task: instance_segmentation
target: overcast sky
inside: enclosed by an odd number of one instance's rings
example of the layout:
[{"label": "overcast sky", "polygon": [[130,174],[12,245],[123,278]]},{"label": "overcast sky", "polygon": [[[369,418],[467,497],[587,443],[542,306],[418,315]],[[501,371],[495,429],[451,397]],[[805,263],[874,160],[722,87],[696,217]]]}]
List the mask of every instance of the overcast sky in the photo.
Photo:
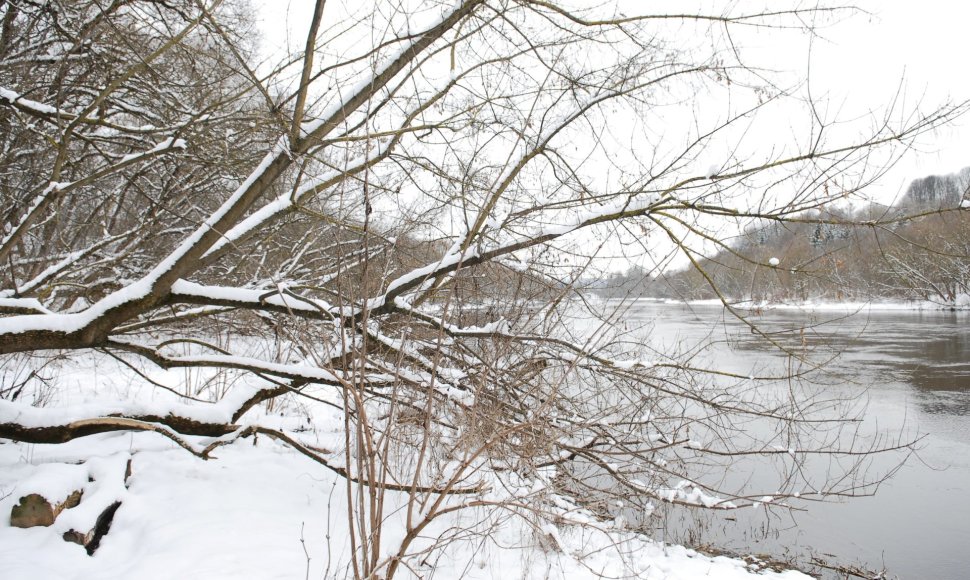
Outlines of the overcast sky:
[{"label": "overcast sky", "polygon": [[[970,100],[970,75],[966,74],[967,37],[970,26],[970,4],[948,0],[857,0],[855,4],[870,14],[858,13],[822,30],[823,37],[812,42],[810,77],[813,95],[826,97],[833,113],[837,110],[841,118],[862,116],[892,100],[902,87],[906,107],[912,109],[918,105],[927,112],[949,99],[955,101]],[[964,118],[956,125],[923,139],[919,152],[907,155],[869,195],[888,202],[904,189],[909,180],[929,174],[951,173],[970,164],[970,118]],[[301,35],[309,20],[313,0],[254,0],[261,10],[266,51],[303,48]],[[774,66],[805,73],[807,38],[797,39],[789,45],[779,45],[776,36],[766,35],[762,46],[755,37],[747,40],[754,57]],[[671,4],[684,11],[686,4],[696,3],[718,11],[725,3],[708,0],[678,0]],[[741,7],[751,6],[741,1]]]},{"label": "overcast sky", "polygon": [[[908,105],[912,107],[922,100],[922,108],[928,110],[948,99],[959,101],[970,99],[970,75],[966,74],[967,37],[970,24],[970,4],[946,0],[863,0],[858,5],[872,12],[873,16],[859,15],[825,31],[828,41],[813,43],[812,83],[832,92],[834,101],[841,97],[847,100],[847,112],[859,111],[889,101],[903,82]],[[953,172],[970,164],[970,118],[963,118],[958,126],[939,132],[923,144],[924,152],[908,156],[881,185],[885,195],[893,193],[911,179],[927,174]]]}]

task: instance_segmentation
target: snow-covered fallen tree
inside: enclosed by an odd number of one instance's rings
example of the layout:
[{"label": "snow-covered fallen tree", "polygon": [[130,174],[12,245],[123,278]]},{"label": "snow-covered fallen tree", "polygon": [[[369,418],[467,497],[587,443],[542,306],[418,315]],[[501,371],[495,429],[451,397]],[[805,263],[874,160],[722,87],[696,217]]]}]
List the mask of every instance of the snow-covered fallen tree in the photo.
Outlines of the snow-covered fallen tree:
[{"label": "snow-covered fallen tree", "polygon": [[[837,13],[827,8],[778,7],[678,14],[584,9],[553,1],[386,2],[375,8],[319,0],[304,29],[304,46],[277,64],[260,63],[246,3],[202,0],[100,2],[5,2],[0,47],[0,218],[0,356],[0,438],[26,444],[58,445],[125,431],[141,446],[163,441],[203,460],[267,437],[327,470],[342,482],[349,575],[387,578],[417,569],[428,559],[425,532],[456,512],[533,514],[550,545],[563,550],[555,522],[583,526],[616,519],[618,504],[648,514],[661,502],[721,509],[868,492],[881,477],[859,479],[871,454],[906,443],[844,437],[840,402],[789,391],[778,397],[758,390],[758,379],[706,368],[622,332],[623,307],[584,303],[581,291],[611,252],[680,252],[694,262],[717,238],[720,220],[789,220],[866,186],[884,167],[873,162],[964,111],[954,106],[910,118],[895,109],[854,133],[814,112],[799,135],[748,151],[747,130],[804,95],[772,83],[746,63],[733,37],[750,28],[776,27],[811,33],[805,23]],[[793,469],[815,456],[842,460],[829,482],[790,477],[779,490],[728,489],[702,481],[695,466],[749,455],[776,456]],[[731,149],[710,167],[710,151]],[[703,110],[723,97],[731,106]]]}]

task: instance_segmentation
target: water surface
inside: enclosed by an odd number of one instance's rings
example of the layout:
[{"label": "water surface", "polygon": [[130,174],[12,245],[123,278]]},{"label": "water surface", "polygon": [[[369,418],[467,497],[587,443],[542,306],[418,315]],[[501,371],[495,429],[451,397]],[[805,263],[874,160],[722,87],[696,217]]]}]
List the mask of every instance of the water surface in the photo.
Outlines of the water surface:
[{"label": "water surface", "polygon": [[[788,514],[750,508],[715,517],[679,513],[671,516],[692,521],[689,529],[681,523],[665,523],[667,539],[707,543],[739,553],[764,553],[805,562],[815,555],[845,565],[859,565],[876,570],[887,569],[889,578],[955,580],[970,579],[970,313],[911,311],[808,312],[796,310],[769,310],[751,315],[751,321],[781,345],[812,355],[815,360],[834,357],[821,380],[841,396],[859,396],[868,402],[865,418],[866,429],[922,437],[918,456],[910,458],[894,477],[882,485],[875,496],[823,503],[803,502],[804,512]],[[750,328],[719,307],[643,302],[637,302],[624,318],[627,324],[650,337],[661,348],[709,344],[705,357],[713,365],[743,374],[791,369],[794,359],[751,332]],[[742,460],[729,476],[759,482],[769,466]],[[877,460],[872,469],[886,468],[893,459]]]}]

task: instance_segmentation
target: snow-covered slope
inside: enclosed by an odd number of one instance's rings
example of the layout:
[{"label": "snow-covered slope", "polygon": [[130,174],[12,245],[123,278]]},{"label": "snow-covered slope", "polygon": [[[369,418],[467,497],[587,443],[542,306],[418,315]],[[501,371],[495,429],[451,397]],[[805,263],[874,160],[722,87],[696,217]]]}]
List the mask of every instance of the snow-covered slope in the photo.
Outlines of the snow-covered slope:
[{"label": "snow-covered slope", "polygon": [[[0,575],[7,580],[76,579],[250,579],[350,578],[345,481],[321,466],[266,438],[243,441],[217,451],[218,459],[202,461],[155,434],[100,434],[57,447],[3,443],[0,449]],[[744,561],[709,557],[678,546],[666,546],[631,533],[612,529],[612,524],[577,526],[523,517],[504,509],[468,508],[438,520],[411,551],[420,552],[446,536],[451,542],[401,568],[399,578],[559,578],[739,579],[751,577]],[[10,528],[7,516],[26,484],[37,490],[75,485],[92,464],[102,466],[96,477],[108,480],[87,483],[95,492],[108,484],[110,494],[122,501],[109,531],[92,557],[81,546],[61,540],[64,523],[77,508],[63,512],[53,527]],[[383,542],[387,553],[394,552],[404,532],[404,522],[397,505],[387,508]],[[120,485],[128,456],[133,460],[127,489]],[[796,572],[758,576],[769,578],[805,578]],[[390,494],[390,502],[404,502],[404,493]],[[85,460],[84,465],[63,465]],[[64,469],[74,474],[65,480]]]}]

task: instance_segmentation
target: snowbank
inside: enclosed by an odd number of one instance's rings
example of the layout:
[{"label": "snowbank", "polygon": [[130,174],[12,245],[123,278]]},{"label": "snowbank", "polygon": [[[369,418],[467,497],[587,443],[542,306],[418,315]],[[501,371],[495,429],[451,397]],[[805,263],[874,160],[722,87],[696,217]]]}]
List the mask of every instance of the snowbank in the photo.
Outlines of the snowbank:
[{"label": "snowbank", "polygon": [[[27,445],[0,439],[0,578],[6,580],[131,579],[323,579],[351,577],[347,480],[270,438],[244,439],[216,450],[214,460],[203,461],[158,434],[118,432],[88,436],[60,445]],[[484,467],[475,477],[487,482],[503,482],[482,495],[454,496],[448,506],[475,499],[505,504],[466,507],[435,519],[407,551],[417,555],[400,568],[397,578],[484,579],[534,578],[749,579],[756,576],[742,560],[702,555],[682,547],[665,545],[623,529],[622,522],[598,521],[591,514],[550,493],[539,482],[521,481],[509,486],[510,471],[500,476]],[[60,390],[55,407],[35,408],[23,403],[0,402],[0,421],[15,420],[38,425],[118,410],[183,411],[173,390],[188,379],[177,371],[146,371],[158,385],[169,385],[171,390],[133,386],[119,362],[101,355],[77,356],[56,371],[63,384],[76,386]],[[246,417],[269,428],[289,430],[317,447],[336,451],[343,443],[341,414],[331,406],[314,403],[314,408],[296,407],[290,412],[254,410]],[[62,511],[52,527],[14,528],[9,523],[10,510],[23,494],[40,493],[57,502],[78,489],[84,492],[79,506]],[[406,531],[406,493],[388,492],[382,527],[382,555],[396,554]],[[110,530],[91,557],[82,546],[61,539],[71,529],[87,532],[101,511],[119,501]],[[222,402],[201,413],[223,420],[225,402],[250,394],[255,385],[237,380]],[[799,572],[758,574],[762,578],[805,579]],[[132,475],[124,479],[129,457]],[[207,438],[189,438],[198,445]]]},{"label": "snowbank", "polygon": [[[0,444],[0,545],[0,576],[10,580],[79,579],[246,579],[341,578],[349,576],[346,483],[330,471],[269,440],[243,441],[219,451],[219,459],[205,462],[149,433],[98,435],[60,446],[31,446],[9,443]],[[422,577],[484,579],[531,578],[591,579],[599,577],[657,579],[742,579],[754,577],[743,561],[721,557],[711,558],[682,547],[664,545],[635,534],[611,529],[534,521],[500,510],[469,509],[441,518],[414,549],[424,549],[457,528],[472,532],[416,560],[413,569],[401,568],[400,578]],[[130,481],[111,528],[92,557],[80,546],[61,540],[59,527],[22,529],[9,527],[7,518],[21,482],[53,474],[52,464],[125,456],[134,448]],[[386,517],[383,544],[388,554],[396,548],[405,531],[401,508],[405,494],[392,494]],[[796,572],[758,574],[762,578],[808,578]]]}]

